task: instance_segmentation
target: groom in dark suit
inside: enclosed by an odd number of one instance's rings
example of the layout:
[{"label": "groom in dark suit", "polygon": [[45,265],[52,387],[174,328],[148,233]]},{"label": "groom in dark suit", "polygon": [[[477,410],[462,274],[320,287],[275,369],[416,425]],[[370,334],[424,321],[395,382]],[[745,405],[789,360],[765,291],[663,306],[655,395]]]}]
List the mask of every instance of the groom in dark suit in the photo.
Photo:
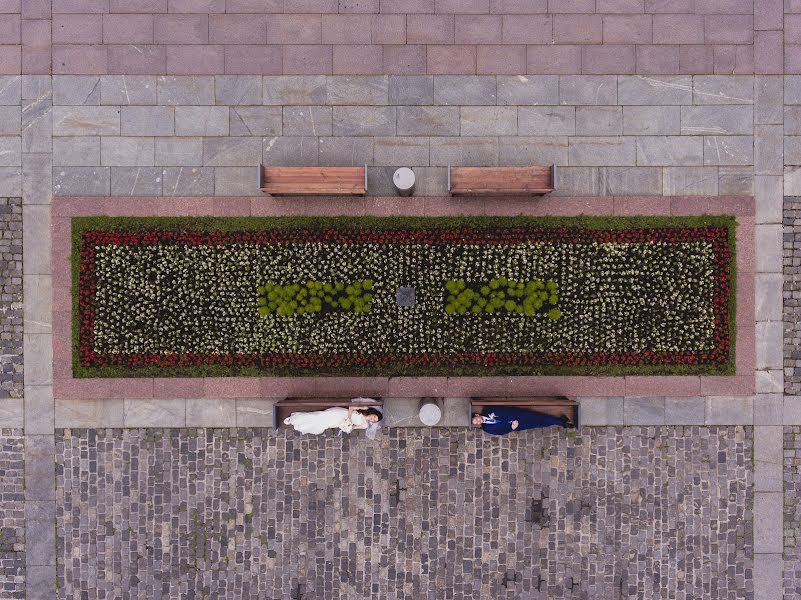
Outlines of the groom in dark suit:
[{"label": "groom in dark suit", "polygon": [[481,427],[487,433],[494,435],[505,435],[513,431],[524,431],[522,430],[553,426],[570,427],[576,426],[565,416],[557,417],[516,407],[499,406],[485,407],[481,414],[475,414],[472,418],[472,424],[477,427]]}]

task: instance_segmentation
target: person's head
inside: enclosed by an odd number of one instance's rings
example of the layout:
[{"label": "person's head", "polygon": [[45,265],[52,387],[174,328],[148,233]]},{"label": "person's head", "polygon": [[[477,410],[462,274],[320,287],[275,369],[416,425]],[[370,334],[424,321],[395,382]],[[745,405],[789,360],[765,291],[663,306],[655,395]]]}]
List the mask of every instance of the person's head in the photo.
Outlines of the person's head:
[{"label": "person's head", "polygon": [[483,421],[483,420],[480,414],[474,414],[471,420],[473,426],[474,426],[478,427],[482,425]]},{"label": "person's head", "polygon": [[358,412],[364,416],[368,422],[376,423],[382,420],[383,416],[382,412],[373,407],[369,407],[364,409],[360,409]]}]

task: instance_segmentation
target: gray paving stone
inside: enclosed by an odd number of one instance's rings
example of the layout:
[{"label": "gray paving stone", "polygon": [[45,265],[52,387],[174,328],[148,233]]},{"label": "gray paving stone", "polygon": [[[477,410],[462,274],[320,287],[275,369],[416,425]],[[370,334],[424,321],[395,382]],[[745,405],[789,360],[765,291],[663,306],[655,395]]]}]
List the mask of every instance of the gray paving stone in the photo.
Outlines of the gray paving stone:
[{"label": "gray paving stone", "polygon": [[27,153],[22,156],[23,180],[23,204],[49,204],[52,196],[52,153]]},{"label": "gray paving stone", "polygon": [[624,421],[624,399],[621,397],[583,397],[578,399],[581,413],[580,415],[582,426],[595,426],[622,425]]},{"label": "gray paving stone", "polygon": [[175,111],[175,133],[179,136],[229,136],[229,107],[209,106],[176,106]]},{"label": "gray paving stone", "polygon": [[448,191],[447,186],[447,169],[443,167],[414,167],[413,170],[416,176],[415,189],[415,193],[420,196],[442,196],[447,195]]},{"label": "gray paving stone", "polygon": [[782,321],[782,304],[780,300],[782,298],[783,278],[782,273],[757,273],[755,277],[756,308],[756,321]]},{"label": "gray paving stone", "polygon": [[364,105],[369,106],[386,105],[388,101],[388,95],[389,81],[387,76],[336,76],[327,76],[327,104],[335,106],[351,106]]},{"label": "gray paving stone", "polygon": [[101,77],[101,104],[106,105],[116,105],[120,106],[133,105],[154,105],[158,103],[158,77],[149,75],[106,75]]},{"label": "gray paving stone", "polygon": [[783,501],[781,492],[755,492],[754,497],[754,553],[781,553],[783,548],[783,530],[782,521],[776,518],[777,514],[782,514],[783,508]]},{"label": "gray paving stone", "polygon": [[801,165],[801,136],[787,136],[783,138],[784,164],[794,166]]},{"label": "gray paving stone", "polygon": [[321,75],[313,76],[263,76],[263,103],[267,105],[325,105],[328,101],[326,76]]},{"label": "gray paving stone", "polygon": [[[686,75],[662,76],[651,76],[638,75],[634,76],[620,76],[618,82],[619,103],[625,105],[684,105],[692,103],[693,85],[693,77]],[[613,104],[616,102],[606,102],[602,104]]]},{"label": "gray paving stone", "polygon": [[186,399],[186,423],[188,427],[236,427],[236,403],[235,399]]},{"label": "gray paving stone", "polygon": [[52,152],[53,119],[52,104],[50,97],[42,97],[37,99],[23,101],[21,115],[22,148],[24,152]]},{"label": "gray paving stone", "polygon": [[333,130],[335,136],[381,136],[394,135],[396,131],[396,107],[378,107],[360,106],[356,107],[346,106],[336,106],[333,110]]},{"label": "gray paving stone", "polygon": [[176,167],[166,167],[162,169],[162,192],[164,196],[214,196],[215,185],[214,176],[215,169],[210,167],[178,166]]},{"label": "gray paving stone", "polygon": [[157,166],[193,166],[202,164],[203,149],[201,137],[189,137],[175,138],[163,137],[155,139],[154,150],[154,164]]},{"label": "gray paving stone", "polygon": [[706,166],[725,165],[750,165],[754,163],[754,138],[751,136],[704,136],[704,163]]},{"label": "gray paving stone", "polygon": [[216,103],[222,105],[234,106],[245,105],[260,105],[262,102],[262,80],[261,76],[248,75],[219,75],[215,77],[215,95]]},{"label": "gray paving stone", "polygon": [[22,154],[21,137],[12,136],[5,137],[0,137],[0,166],[22,166]]},{"label": "gray paving stone", "polygon": [[781,343],[783,331],[783,325],[781,321],[756,322],[756,369],[779,369],[783,368],[783,355]]},{"label": "gray paving stone", "polygon": [[25,390],[24,407],[25,407],[24,424],[26,434],[31,435],[52,435],[54,424],[54,414],[53,391],[51,386],[27,386]]},{"label": "gray paving stone", "polygon": [[[784,193],[789,196],[801,196],[801,167],[788,167],[786,166],[784,170],[784,177],[783,181],[784,187]],[[5,194],[9,196],[13,194]],[[2,173],[0,170],[0,176]]]},{"label": "gray paving stone", "polygon": [[782,175],[783,171],[783,148],[782,144],[783,132],[783,127],[780,125],[759,125],[755,127],[754,138],[754,146],[753,151],[755,172],[760,175]]},{"label": "gray paving stone", "polygon": [[497,80],[497,104],[502,105],[559,105],[559,77],[555,75],[514,75],[510,76],[498,75]]},{"label": "gray paving stone", "polygon": [[466,106],[461,108],[460,132],[462,136],[512,136],[518,133],[517,107],[476,107]]},{"label": "gray paving stone", "polygon": [[703,425],[705,420],[705,400],[701,397],[665,397],[665,423],[669,425]]},{"label": "gray paving stone", "polygon": [[576,135],[583,136],[603,136],[622,135],[623,131],[622,118],[622,107],[608,107],[580,106],[576,108]]},{"label": "gray paving stone", "polygon": [[90,166],[99,165],[101,160],[101,150],[100,137],[81,137],[57,137],[53,138],[53,162],[54,166]]},{"label": "gray paving stone", "polygon": [[[283,108],[282,117],[282,125],[271,134],[261,134],[265,135],[277,135],[281,133],[288,136],[331,136],[333,132],[332,124],[333,118],[333,112],[331,107],[323,106],[289,106]],[[236,111],[232,110],[232,121]]]},{"label": "gray paving stone", "polygon": [[125,427],[153,427],[157,428],[186,427],[186,399],[136,399],[134,400],[125,400],[123,406],[124,413],[123,420]]},{"label": "gray paving stone", "polygon": [[782,247],[783,239],[781,226],[773,224],[761,224],[756,226],[755,230],[756,252],[756,270],[761,273],[766,272],[782,272]]},{"label": "gray paving stone", "polygon": [[576,137],[569,140],[569,164],[575,166],[622,166],[639,164],[647,166],[654,163],[637,162],[637,152],[634,138],[620,137]]},{"label": "gray paving stone", "polygon": [[160,76],[157,80],[157,96],[159,105],[215,105],[215,81],[213,76]]},{"label": "gray paving stone", "polygon": [[24,427],[24,402],[22,397],[5,397],[0,404],[0,428],[7,428],[20,429]]},{"label": "gray paving stone", "polygon": [[154,166],[154,137],[125,137],[103,136],[101,140],[101,165],[106,166]]},{"label": "gray paving stone", "polygon": [[379,166],[367,166],[368,184],[368,191],[370,195],[377,196],[394,196],[398,193],[392,181],[395,167]]},{"label": "gray paving stone", "polygon": [[75,167],[54,167],[53,176],[54,195],[61,196],[108,196],[110,192],[110,167]]},{"label": "gray paving stone", "polygon": [[52,77],[49,75],[24,75],[21,79],[21,97],[22,101],[43,98],[47,97],[52,99]]},{"label": "gray paving stone", "polygon": [[[122,106],[121,111],[121,134],[137,136],[173,136],[175,132],[175,108],[170,106]],[[110,135],[108,132],[103,135]]]},{"label": "gray paving stone", "polygon": [[736,104],[753,104],[754,94],[753,77],[745,75],[695,75],[693,79],[693,104],[721,104],[725,105]]},{"label": "gray paving stone", "polygon": [[101,105],[101,88],[99,76],[63,75],[54,75],[52,81],[52,99],[54,105]]},{"label": "gray paving stone", "polygon": [[785,426],[790,425],[801,425],[801,399],[797,396],[783,396],[781,393],[776,395],[782,395],[783,401],[782,421]]},{"label": "gray paving stone", "polygon": [[21,106],[4,106],[0,105],[0,135],[14,135],[19,136],[21,133]]},{"label": "gray paving stone", "polygon": [[749,106],[681,106],[681,134],[686,135],[748,135],[753,134],[753,108]]},{"label": "gray paving stone", "polygon": [[48,334],[30,334],[26,333],[23,337],[23,355],[25,356],[24,383],[26,387],[30,385],[48,385],[52,383],[52,335]]},{"label": "gray paving stone", "polygon": [[681,131],[680,106],[623,106],[622,110],[623,116],[623,134],[628,135],[679,135]]},{"label": "gray paving stone", "polygon": [[[23,271],[25,275],[45,275],[50,274],[50,259],[49,244],[51,223],[49,205],[23,205],[22,216],[23,242]],[[35,241],[36,244],[28,244],[27,240]]]},{"label": "gray paving stone", "polygon": [[273,412],[276,399],[236,399],[236,419],[237,427],[273,427]]},{"label": "gray paving stone", "polygon": [[499,164],[505,166],[528,166],[533,164],[542,165],[556,164],[561,165],[566,165],[568,161],[568,137],[505,137],[498,137],[499,145]]},{"label": "gray paving stone", "polygon": [[617,87],[617,77],[602,75],[598,76],[590,75],[566,75],[559,78],[559,90],[560,104],[565,105],[614,105],[618,103]]},{"label": "gray paving stone", "polygon": [[668,167],[663,170],[663,194],[667,196],[688,195],[718,195],[718,169],[714,167]]},{"label": "gray paving stone", "polygon": [[0,167],[0,195],[8,197],[18,197],[22,195],[22,169],[19,167]]},{"label": "gray paving stone", "polygon": [[789,105],[797,105],[801,104],[801,75],[788,75],[783,76],[783,96],[784,104]]},{"label": "gray paving stone", "polygon": [[518,131],[520,135],[545,136],[570,136],[576,134],[575,121],[575,106],[566,106],[525,107],[521,106],[518,110]]},{"label": "gray paving stone", "polygon": [[162,167],[136,167],[111,167],[111,194],[115,196],[162,196]]},{"label": "gray paving stone", "polygon": [[626,397],[624,400],[624,423],[628,425],[660,425],[665,423],[665,397]]},{"label": "gray paving stone", "polygon": [[[262,163],[269,165],[298,166],[314,166],[320,164],[320,147],[323,145],[318,143],[318,137],[267,137],[263,138],[263,146]],[[370,161],[372,161],[372,138],[361,138],[358,144],[352,141],[356,138],[319,138],[321,142],[326,141],[326,149],[330,151],[338,147],[342,149],[342,159],[352,156],[356,161],[357,150],[363,147],[369,147]],[[356,164],[365,164],[365,162],[357,162]],[[347,154],[348,148],[352,153]]]},{"label": "gray paving stone", "polygon": [[754,600],[783,600],[782,586],[778,583],[782,581],[783,556],[779,553],[774,554],[754,554]]},{"label": "gray paving stone", "polygon": [[662,191],[662,169],[654,167],[605,167],[597,169],[598,175],[598,186],[600,195],[628,196],[661,195]]},{"label": "gray paving stone", "polygon": [[604,168],[598,167],[583,167],[562,166],[556,171],[555,185],[555,189],[552,195],[559,196],[599,196],[604,194],[603,189],[603,182],[604,178],[603,174]]},{"label": "gray paving stone", "polygon": [[642,136],[636,138],[636,151],[637,157],[636,164],[642,166],[699,166],[704,164],[704,149],[703,138],[699,136]]},{"label": "gray paving stone", "polygon": [[34,274],[29,273],[23,278],[25,304],[24,321],[24,328],[27,333],[51,333],[52,307],[52,287],[50,275]]},{"label": "gray paving stone", "polygon": [[[50,501],[55,500],[55,480],[54,465],[55,445],[53,435],[25,435],[25,500]],[[53,564],[49,561],[31,562],[31,564]],[[30,529],[31,523],[28,523],[29,540],[33,533]],[[50,522],[51,528],[54,523]]]},{"label": "gray paving stone", "polygon": [[783,422],[783,417],[784,399],[782,394],[757,394],[754,398],[754,425],[781,425]]},{"label": "gray paving stone", "polygon": [[21,101],[22,78],[18,75],[4,75],[0,77],[0,105],[19,105]]},{"label": "gray paving stone", "polygon": [[782,124],[783,120],[783,102],[784,95],[783,91],[784,83],[782,76],[762,75],[754,77],[754,120],[755,124]]},{"label": "gray paving stone", "polygon": [[784,111],[784,135],[801,135],[801,106],[785,106]]},{"label": "gray paving stone", "polygon": [[458,136],[460,131],[460,108],[445,106],[399,106],[397,110],[397,135],[438,136]]},{"label": "gray paving stone", "polygon": [[494,137],[488,138],[432,137],[430,141],[430,165],[435,166],[460,165],[465,166],[492,166],[498,164],[499,150],[498,139]]},{"label": "gray paving stone", "polygon": [[427,75],[416,75],[412,76],[394,75],[390,75],[388,83],[388,101],[390,105],[429,105],[434,103],[434,89],[433,76]]},{"label": "gray paving stone", "polygon": [[[282,113],[280,107],[248,107],[230,107],[230,136],[267,136],[292,135],[282,129]],[[317,135],[331,135],[329,122],[328,131]],[[329,114],[332,109],[328,108]]]},{"label": "gray paving stone", "polygon": [[738,397],[726,397],[710,396],[706,398],[706,425],[749,425],[753,423],[753,398],[744,396]]},{"label": "gray paving stone", "polygon": [[429,162],[429,138],[425,137],[376,137],[374,141],[374,157],[373,164],[380,166],[427,166]]},{"label": "gray paving stone", "polygon": [[242,137],[238,138],[203,138],[203,152],[204,166],[234,166],[259,165],[262,153],[262,142],[261,138]]},{"label": "gray paving stone", "polygon": [[55,398],[55,429],[72,428],[92,428],[105,427],[122,428],[124,424],[124,401],[120,399],[86,400],[74,399],[66,400]]},{"label": "gray paving stone", "polygon": [[121,120],[120,109],[116,107],[72,106],[67,107],[57,106],[52,108],[53,114],[53,128],[52,135],[57,136],[87,136],[110,135],[120,135],[121,127]]},{"label": "gray paving stone", "polygon": [[[38,521],[26,520],[26,554],[25,552],[26,565],[35,566],[51,566],[55,565],[55,546],[56,548],[55,524],[55,520],[45,521]],[[53,455],[46,462],[47,467],[51,472],[54,470]],[[28,477],[26,468],[26,482]]]},{"label": "gray paving stone", "polygon": [[758,394],[771,393],[782,393],[784,389],[784,384],[783,371],[779,369],[774,370],[756,370],[756,390]]},{"label": "gray paving stone", "polygon": [[441,75],[434,77],[434,103],[441,105],[483,105],[488,106],[495,105],[497,101],[497,89],[496,78],[492,76]]},{"label": "gray paving stone", "polygon": [[214,170],[214,195],[219,196],[263,196],[262,192],[258,189],[256,177],[256,172],[254,167],[216,167]]},{"label": "gray paving stone", "polygon": [[55,565],[27,565],[25,574],[26,584],[26,593],[28,600],[48,600],[56,597],[56,569]]},{"label": "gray paving stone", "polygon": [[719,178],[718,187],[720,195],[741,195],[754,196],[754,181],[753,168],[749,166],[745,167],[731,166],[720,166],[718,170]]}]

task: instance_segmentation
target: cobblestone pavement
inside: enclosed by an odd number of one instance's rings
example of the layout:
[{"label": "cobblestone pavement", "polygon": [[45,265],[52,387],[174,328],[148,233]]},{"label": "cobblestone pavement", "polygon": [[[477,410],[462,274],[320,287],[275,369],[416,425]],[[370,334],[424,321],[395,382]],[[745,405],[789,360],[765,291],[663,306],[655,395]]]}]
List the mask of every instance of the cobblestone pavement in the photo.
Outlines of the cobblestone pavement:
[{"label": "cobblestone pavement", "polygon": [[394,430],[371,442],[365,438],[309,437],[269,430],[62,430],[56,435],[58,588],[61,598],[259,598],[263,599],[396,598],[752,598],[753,429],[742,427],[589,428],[580,436],[554,429],[499,439],[460,429]]},{"label": "cobblestone pavement", "polygon": [[789,426],[784,428],[784,554],[785,561],[784,568],[784,588],[785,598],[801,598],[801,426]]},{"label": "cobblestone pavement", "polygon": [[21,430],[0,429],[0,598],[7,600],[25,597],[25,568],[24,521],[25,517],[24,502],[24,445]]},{"label": "cobblestone pavement", "polygon": [[23,289],[22,276],[23,272],[22,255],[22,205],[21,198],[0,198],[0,312],[2,316],[0,328],[0,398],[21,398],[23,391]]},{"label": "cobblestone pavement", "polygon": [[784,328],[784,371],[785,393],[789,395],[801,395],[801,198],[785,198],[783,210],[783,259],[784,271],[783,294]]}]

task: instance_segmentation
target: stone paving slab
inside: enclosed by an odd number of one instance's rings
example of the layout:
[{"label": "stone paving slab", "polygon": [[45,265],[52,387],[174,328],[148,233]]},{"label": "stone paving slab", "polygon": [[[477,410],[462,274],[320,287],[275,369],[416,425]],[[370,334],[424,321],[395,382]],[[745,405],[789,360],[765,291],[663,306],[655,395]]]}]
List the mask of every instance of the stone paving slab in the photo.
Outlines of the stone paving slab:
[{"label": "stone paving slab", "polygon": [[4,474],[0,483],[0,561],[0,594],[9,600],[25,598],[26,564],[24,487],[25,489],[24,452],[24,441],[22,429],[0,429],[0,470]]}]

